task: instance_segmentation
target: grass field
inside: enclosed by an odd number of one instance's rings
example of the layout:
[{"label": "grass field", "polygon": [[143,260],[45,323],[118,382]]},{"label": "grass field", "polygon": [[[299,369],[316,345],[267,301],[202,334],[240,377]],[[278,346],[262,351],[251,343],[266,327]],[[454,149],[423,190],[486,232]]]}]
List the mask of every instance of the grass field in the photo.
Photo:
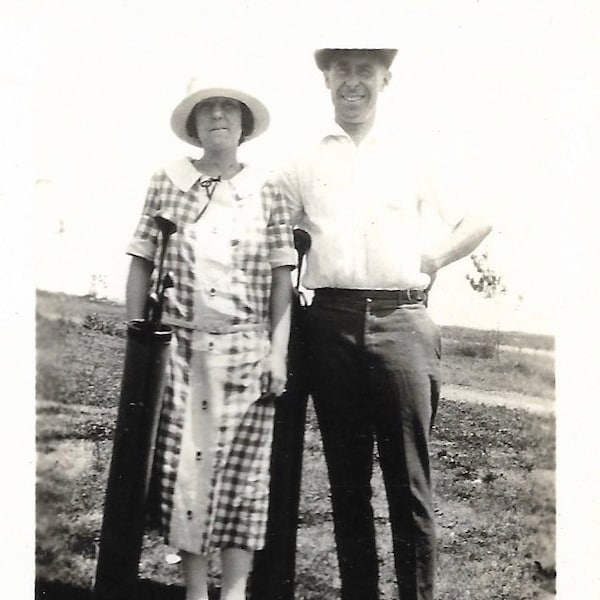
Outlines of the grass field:
[{"label": "grass field", "polygon": [[[489,599],[523,600],[553,598],[555,573],[554,416],[495,406],[442,400],[433,435],[432,456],[439,541],[438,600]],[[91,594],[104,494],[122,372],[124,344],[123,306],[88,299],[39,292],[37,328],[37,537],[36,560],[37,595],[40,599],[91,599]],[[521,393],[542,398],[550,404],[554,396],[554,369],[551,337],[503,333],[500,350],[489,353],[490,334],[457,328],[444,328],[444,378],[449,386],[467,386],[485,396],[487,391]],[[331,600],[338,598],[339,588],[326,473],[314,414],[309,410],[298,544],[297,600]],[[166,563],[165,556],[170,552],[157,537],[146,536],[139,577],[148,598],[183,599],[179,566]],[[373,479],[375,511],[381,559],[382,600],[396,599],[390,538],[383,486],[378,472]]]}]

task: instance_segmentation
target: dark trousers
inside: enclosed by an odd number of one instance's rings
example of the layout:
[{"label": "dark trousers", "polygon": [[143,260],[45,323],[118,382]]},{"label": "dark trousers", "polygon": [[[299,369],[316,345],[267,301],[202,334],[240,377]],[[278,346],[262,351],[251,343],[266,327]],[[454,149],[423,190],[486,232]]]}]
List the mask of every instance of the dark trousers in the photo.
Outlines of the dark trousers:
[{"label": "dark trousers", "polygon": [[370,485],[375,438],[388,502],[398,587],[401,600],[432,600],[435,562],[435,538],[428,449],[429,436],[439,397],[440,333],[421,303],[398,306],[398,301],[386,299],[350,298],[341,299],[321,298],[317,292],[307,318],[306,327],[314,404],[321,432],[330,481],[334,522],[343,600],[374,600],[378,598],[378,565]]}]

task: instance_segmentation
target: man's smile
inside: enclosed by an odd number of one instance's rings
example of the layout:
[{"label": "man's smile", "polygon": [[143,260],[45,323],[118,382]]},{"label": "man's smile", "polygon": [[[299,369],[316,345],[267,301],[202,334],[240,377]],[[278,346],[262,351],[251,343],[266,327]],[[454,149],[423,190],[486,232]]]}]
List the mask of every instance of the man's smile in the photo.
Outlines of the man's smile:
[{"label": "man's smile", "polygon": [[361,101],[365,99],[367,95],[365,93],[357,91],[347,91],[341,90],[338,95],[342,100],[348,103],[356,103]]}]

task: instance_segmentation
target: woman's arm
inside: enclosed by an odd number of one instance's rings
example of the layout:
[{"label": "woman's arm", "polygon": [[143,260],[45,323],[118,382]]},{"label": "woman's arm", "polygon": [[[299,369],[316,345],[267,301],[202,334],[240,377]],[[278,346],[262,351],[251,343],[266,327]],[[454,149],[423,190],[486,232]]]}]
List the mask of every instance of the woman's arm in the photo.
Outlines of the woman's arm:
[{"label": "woman's arm", "polygon": [[270,377],[268,392],[278,396],[284,392],[287,379],[287,356],[290,330],[292,285],[290,273],[292,268],[288,266],[283,266],[272,269],[272,284],[270,304],[271,336],[271,350],[269,359]]},{"label": "woman's arm", "polygon": [[153,269],[153,263],[146,259],[133,255],[130,265],[126,288],[126,311],[128,320],[143,318],[148,293],[150,289],[151,280],[151,276]]}]

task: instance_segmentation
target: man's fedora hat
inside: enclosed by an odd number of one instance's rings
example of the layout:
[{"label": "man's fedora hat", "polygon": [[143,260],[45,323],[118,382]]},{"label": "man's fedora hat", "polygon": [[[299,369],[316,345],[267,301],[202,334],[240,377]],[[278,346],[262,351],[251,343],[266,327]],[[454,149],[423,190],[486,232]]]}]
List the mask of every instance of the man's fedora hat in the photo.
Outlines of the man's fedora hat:
[{"label": "man's fedora hat", "polygon": [[236,89],[227,87],[202,87],[197,79],[192,79],[187,89],[187,95],[175,108],[171,117],[171,127],[175,134],[181,139],[195,146],[202,147],[200,140],[189,133],[188,123],[194,107],[199,103],[210,98],[221,97],[231,98],[238,101],[247,107],[252,116],[252,123],[249,131],[244,131],[243,142],[252,139],[263,133],[268,127],[270,120],[269,113],[265,105],[254,96]]},{"label": "man's fedora hat", "polygon": [[322,48],[315,51],[314,55],[316,63],[319,69],[323,71],[328,69],[333,58],[336,54],[357,51],[374,53],[378,56],[386,68],[389,69],[397,53],[398,49],[388,48],[343,48]]}]

